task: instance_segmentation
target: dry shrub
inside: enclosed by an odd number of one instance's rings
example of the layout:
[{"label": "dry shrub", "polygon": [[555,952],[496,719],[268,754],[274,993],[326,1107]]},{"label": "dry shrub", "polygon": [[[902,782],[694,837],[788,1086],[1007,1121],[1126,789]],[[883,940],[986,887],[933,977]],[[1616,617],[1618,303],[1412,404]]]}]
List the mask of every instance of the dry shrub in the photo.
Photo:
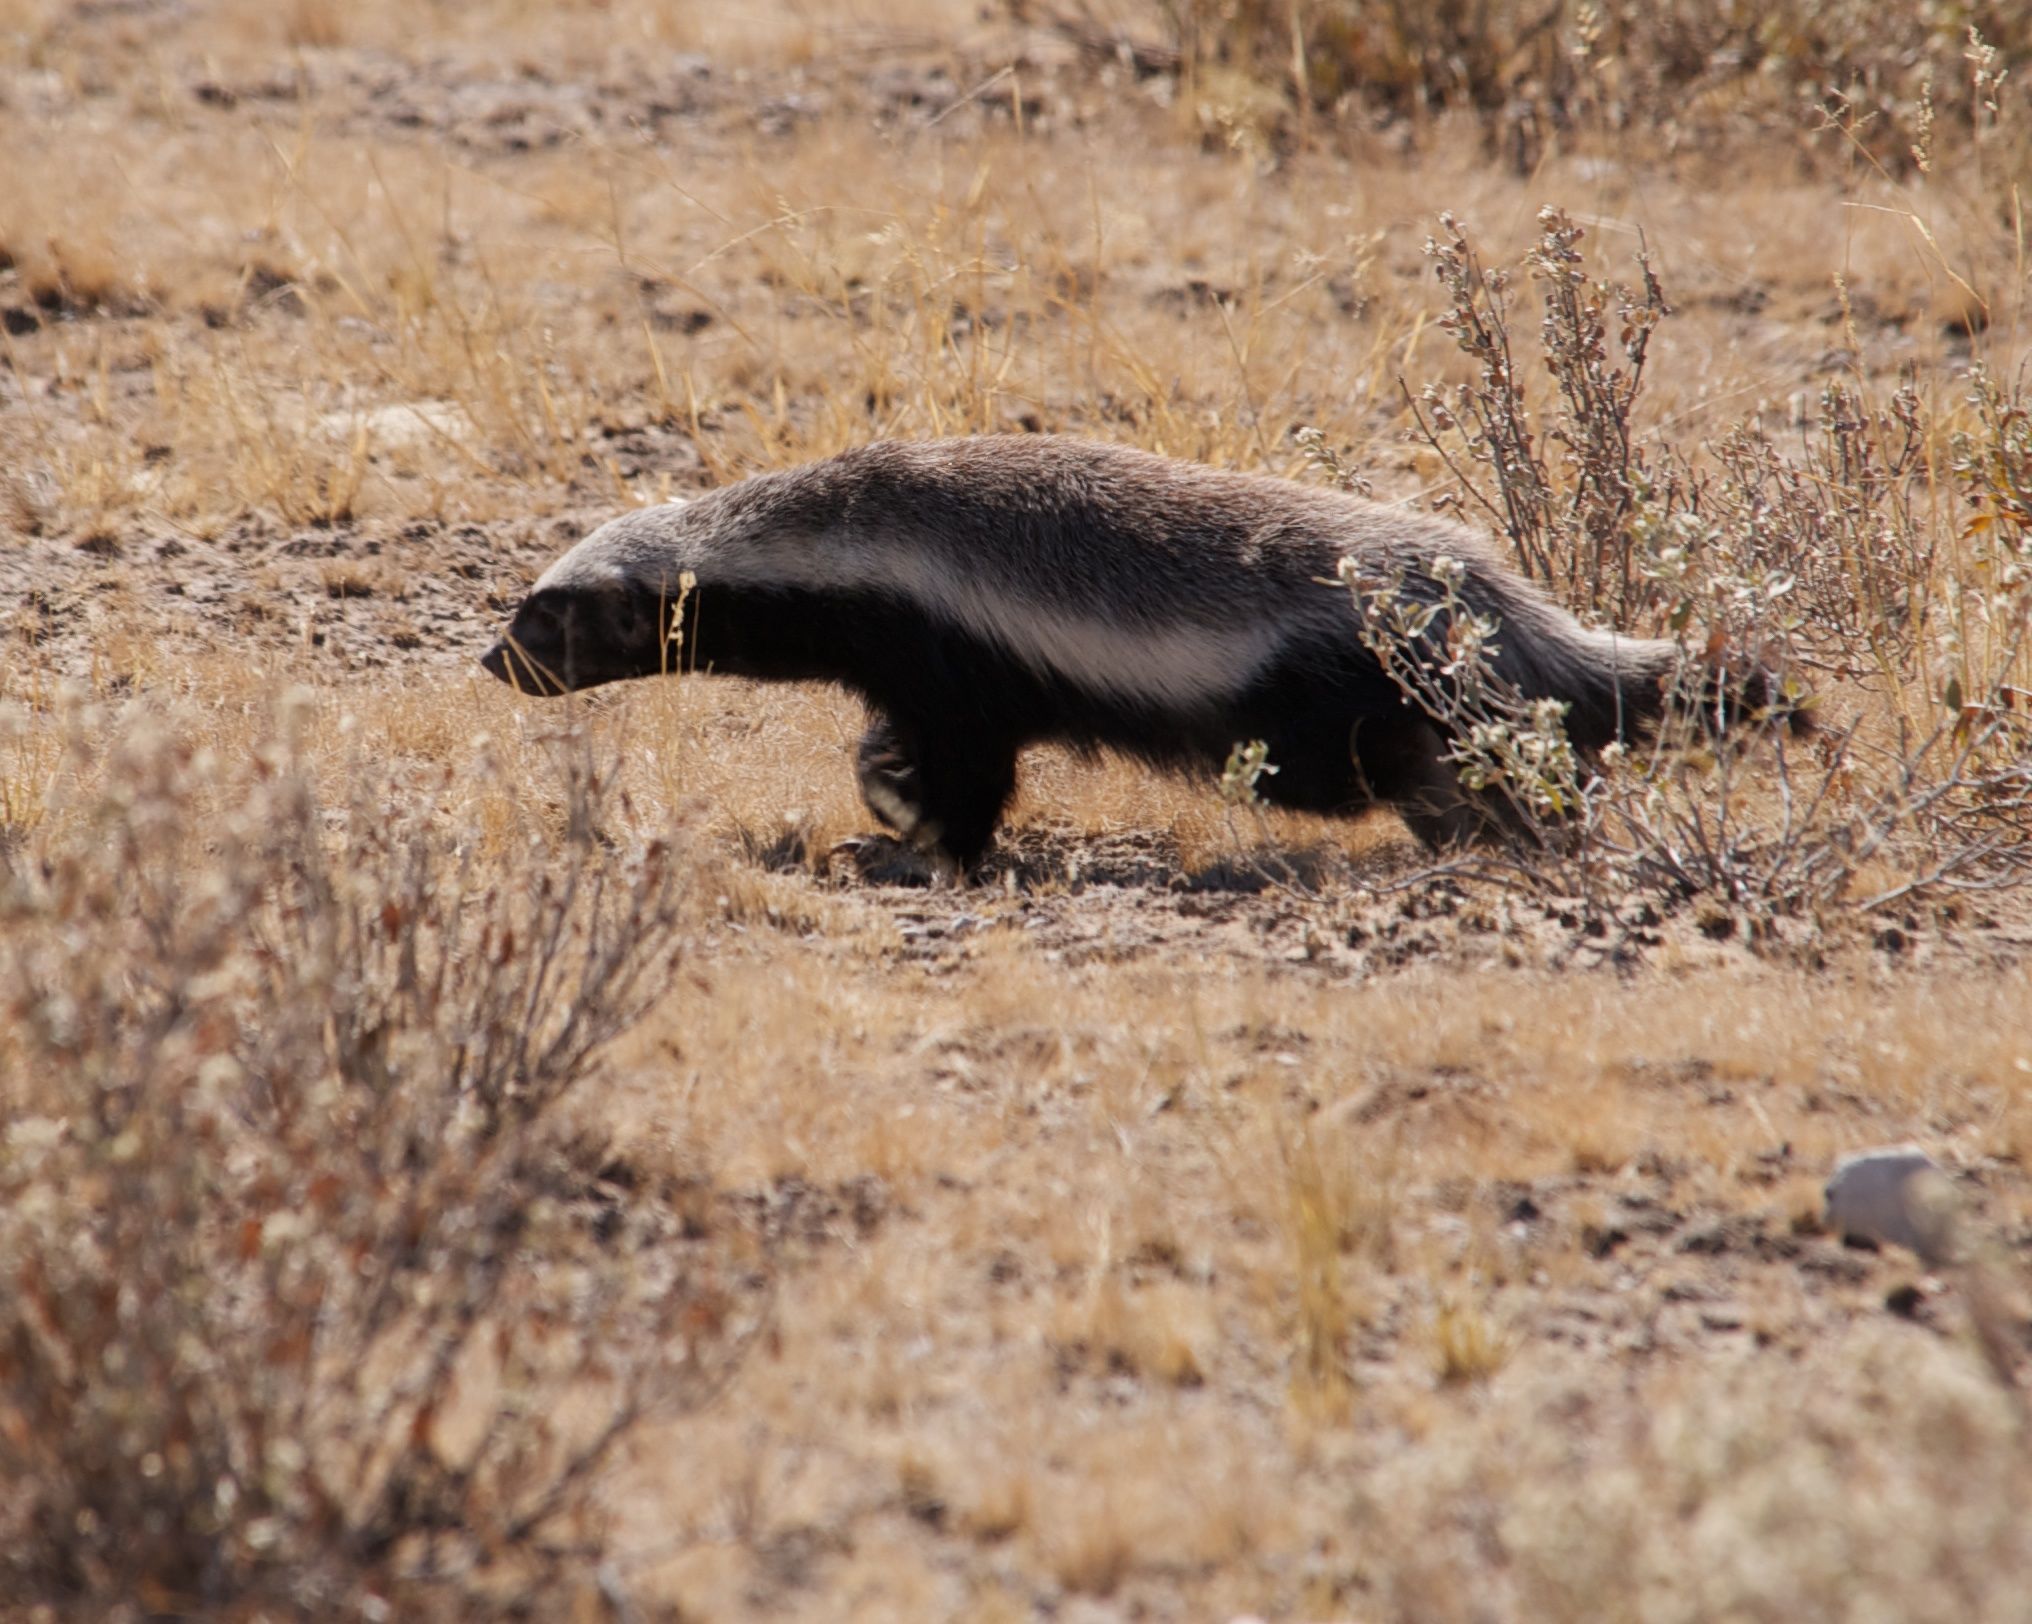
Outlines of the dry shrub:
[{"label": "dry shrub", "polygon": [[[1443,324],[1476,368],[1465,384],[1424,389],[1413,415],[1460,488],[1441,504],[1477,506],[1507,534],[1520,567],[1585,615],[1688,638],[1671,715],[1649,744],[1586,757],[1566,740],[1560,703],[1526,698],[1497,677],[1488,662],[1504,628],[1461,598],[1462,567],[1441,559],[1426,578],[1376,577],[1351,560],[1343,568],[1369,648],[1451,741],[1464,784],[1523,837],[1503,856],[1460,863],[1577,898],[1591,934],[1649,916],[1653,901],[1716,897],[1758,930],[1776,919],[2002,890],[2032,880],[2032,721],[2026,707],[2032,617],[2032,439],[2023,392],[1975,367],[1963,403],[1931,409],[1908,382],[1879,404],[1860,385],[1830,384],[1797,452],[1782,452],[1758,424],[1738,424],[1711,446],[1685,446],[1640,429],[1635,418],[1649,336],[1670,306],[1641,251],[1641,292],[1599,280],[1582,265],[1580,228],[1550,209],[1527,264],[1544,294],[1540,338],[1554,404],[1538,410],[1512,335],[1513,280],[1483,266],[1456,221],[1428,249],[1450,302]],[[1804,749],[1786,737],[1811,713],[1820,736]],[[1311,437],[1313,459],[1343,477],[1341,461]],[[1808,699],[1802,673],[1828,690]]]},{"label": "dry shrub", "polygon": [[[1403,118],[1457,107],[1479,114],[1489,135],[1528,168],[1548,134],[1574,129],[1655,131],[1671,148],[1698,148],[1738,126],[1768,134],[1795,129],[1801,108],[1816,109],[1880,163],[1926,168],[1937,133],[1950,125],[1979,137],[1996,124],[2001,101],[2024,94],[2010,75],[2032,55],[2032,14],[2004,1],[1886,8],[1869,0],[1790,0],[1756,6],[1733,0],[1434,0],[1161,0],[1171,42],[1136,59],[1148,71],[1176,68],[1206,101],[1241,101],[1238,84],[1264,87],[1300,118],[1352,104]],[[1069,8],[1060,8],[1072,33],[1104,50],[1111,44]]]},{"label": "dry shrub", "polygon": [[[1650,336],[1669,309],[1647,254],[1639,250],[1642,293],[1596,281],[1579,270],[1582,230],[1560,213],[1546,211],[1541,237],[1527,257],[1532,279],[1544,292],[1542,333],[1545,368],[1557,387],[1554,417],[1545,439],[1561,448],[1556,468],[1546,465],[1510,334],[1508,273],[1484,270],[1455,219],[1441,216],[1448,240],[1427,245],[1450,305],[1440,324],[1480,369],[1476,382],[1449,392],[1429,385],[1413,415],[1467,493],[1507,536],[1524,571],[1584,611],[1628,617],[1639,606],[1629,526],[1646,473],[1643,449],[1634,435],[1631,413],[1641,389]],[[1435,430],[1456,431],[1468,466],[1450,457]],[[1610,357],[1609,314],[1614,304],[1623,364]],[[1470,472],[1477,464],[1492,476],[1486,491]]]},{"label": "dry shrub", "polygon": [[80,717],[74,739],[114,738],[101,762],[71,764],[101,786],[39,844],[0,867],[0,1102],[0,1558],[13,1596],[218,1614],[276,1607],[323,1615],[432,1582],[453,1611],[496,1581],[538,1594],[601,1540],[595,1478],[643,1416],[693,1406],[717,1387],[745,1340],[733,1296],[662,1208],[592,1176],[585,1152],[552,1125],[602,1045],[632,1024],[663,985],[680,951],[683,894],[668,847],[619,839],[626,808],[578,747],[560,746],[565,823],[489,863],[417,797],[363,767],[349,807],[319,805],[297,742],[305,708],[286,701],[278,729],[241,761],[222,761],[160,716]]},{"label": "dry shrub", "polygon": [[[1513,276],[1482,264],[1458,220],[1442,215],[1443,237],[1426,246],[1449,303],[1440,323],[1476,368],[1467,384],[1425,387],[1411,406],[1416,428],[1453,474],[1458,490],[1440,505],[1475,508],[1508,538],[1521,569],[1584,614],[1636,626],[1778,641],[1814,670],[1844,677],[1874,677],[1912,655],[1938,588],[1944,538],[1930,487],[1938,430],[1909,378],[1880,404],[1839,380],[1827,384],[1797,453],[1781,450],[1759,422],[1737,423],[1710,443],[1690,447],[1640,425],[1637,413],[1651,333],[1673,313],[1646,251],[1637,251],[1637,289],[1590,274],[1579,249],[1585,233],[1561,211],[1546,209],[1525,265],[1543,300],[1539,347],[1553,394],[1549,409],[1537,408],[1512,336]],[[1972,406],[1997,392],[1979,372]],[[2001,420],[1989,434],[2009,438]]]}]

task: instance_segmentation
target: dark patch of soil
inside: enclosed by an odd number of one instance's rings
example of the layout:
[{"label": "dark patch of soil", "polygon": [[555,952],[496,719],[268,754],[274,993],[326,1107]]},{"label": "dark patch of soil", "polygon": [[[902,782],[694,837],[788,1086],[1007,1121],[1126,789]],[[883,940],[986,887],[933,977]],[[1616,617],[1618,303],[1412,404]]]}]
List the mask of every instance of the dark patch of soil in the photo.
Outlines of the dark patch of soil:
[{"label": "dark patch of soil", "polygon": [[397,527],[355,526],[300,530],[261,520],[243,521],[211,540],[149,531],[97,532],[80,539],[29,536],[0,552],[0,601],[16,606],[0,627],[16,659],[27,658],[52,675],[85,675],[103,655],[104,633],[116,626],[142,637],[150,649],[165,656],[221,651],[287,651],[307,681],[398,667],[461,671],[487,647],[528,582],[573,540],[609,515],[589,510],[578,517],[518,520],[486,526],[420,522]]}]

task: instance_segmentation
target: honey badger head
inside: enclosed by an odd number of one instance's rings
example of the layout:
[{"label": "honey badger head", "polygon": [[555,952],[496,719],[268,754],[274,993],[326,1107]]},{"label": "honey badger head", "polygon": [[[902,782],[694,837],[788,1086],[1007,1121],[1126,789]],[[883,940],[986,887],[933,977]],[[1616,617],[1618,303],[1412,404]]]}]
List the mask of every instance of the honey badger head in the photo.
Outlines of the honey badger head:
[{"label": "honey badger head", "polygon": [[700,549],[691,544],[678,503],[617,518],[592,532],[548,569],[518,607],[504,635],[479,659],[485,670],[524,693],[552,696],[635,677],[652,676],[676,668],[683,642],[680,618],[690,595],[691,563]]}]

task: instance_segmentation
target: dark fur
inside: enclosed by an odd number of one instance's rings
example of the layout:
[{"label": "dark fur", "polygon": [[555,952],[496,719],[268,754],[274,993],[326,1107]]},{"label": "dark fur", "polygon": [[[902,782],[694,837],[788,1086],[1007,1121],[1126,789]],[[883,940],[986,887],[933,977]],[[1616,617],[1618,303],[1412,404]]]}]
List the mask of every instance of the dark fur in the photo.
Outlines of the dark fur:
[{"label": "dark fur", "polygon": [[[1018,751],[1038,740],[1124,752],[1164,768],[1216,772],[1236,742],[1262,738],[1278,771],[1258,785],[1271,803],[1333,814],[1389,803],[1433,846],[1474,837],[1501,819],[1495,807],[1462,793],[1438,729],[1409,705],[1357,637],[1347,591],[1331,583],[1342,556],[1430,592],[1429,562],[1444,553],[1467,564],[1466,598],[1502,621],[1497,669],[1527,695],[1563,699],[1575,744],[1593,751],[1657,718],[1676,657],[1672,644],[1592,634],[1518,578],[1480,537],[1452,523],[1326,490],[1071,440],[1024,436],[876,446],[723,489],[681,509],[647,510],[594,533],[541,580],[482,664],[498,677],[543,694],[665,671],[680,599],[684,665],[759,678],[832,680],[861,695],[874,714],[858,763],[869,806],[899,832],[968,866],[983,853],[1014,787]],[[1248,656],[1238,674],[1195,659],[1201,646]],[[1767,679],[1753,674],[1740,700],[1758,705],[1772,697]]]}]

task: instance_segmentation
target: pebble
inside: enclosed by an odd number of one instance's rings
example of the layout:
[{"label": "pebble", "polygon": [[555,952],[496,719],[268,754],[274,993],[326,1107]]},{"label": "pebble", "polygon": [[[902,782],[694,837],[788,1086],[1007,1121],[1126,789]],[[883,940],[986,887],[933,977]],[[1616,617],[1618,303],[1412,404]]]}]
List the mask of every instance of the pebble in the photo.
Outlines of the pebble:
[{"label": "pebble", "polygon": [[1850,1155],[1838,1162],[1825,1190],[1827,1223],[1843,1237],[1904,1246],[1932,1265],[1950,1256],[1953,1193],[1946,1175],[1924,1151],[1909,1145],[1874,1149]]}]

